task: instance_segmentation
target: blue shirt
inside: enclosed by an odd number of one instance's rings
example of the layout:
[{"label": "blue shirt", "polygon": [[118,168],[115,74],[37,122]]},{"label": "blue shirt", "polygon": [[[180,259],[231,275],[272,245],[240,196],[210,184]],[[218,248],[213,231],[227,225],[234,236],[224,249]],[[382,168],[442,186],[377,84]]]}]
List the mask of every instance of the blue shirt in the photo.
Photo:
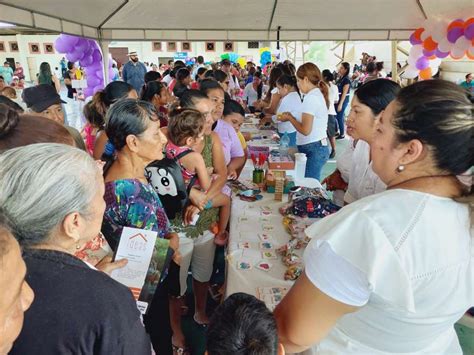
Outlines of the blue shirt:
[{"label": "blue shirt", "polygon": [[134,63],[131,60],[124,65],[122,74],[123,80],[134,87],[138,94],[140,94],[141,89],[145,82],[144,77],[147,71],[147,70],[144,64],[140,62]]},{"label": "blue shirt", "polygon": [[13,71],[11,67],[10,66],[6,67],[5,66],[1,66],[0,69],[0,77],[1,75],[4,79],[5,83],[10,84],[12,80],[13,75]]},{"label": "blue shirt", "polygon": [[474,92],[474,82],[472,79],[471,82],[468,83],[467,81],[462,82],[460,85],[462,87],[469,90],[470,92]]}]

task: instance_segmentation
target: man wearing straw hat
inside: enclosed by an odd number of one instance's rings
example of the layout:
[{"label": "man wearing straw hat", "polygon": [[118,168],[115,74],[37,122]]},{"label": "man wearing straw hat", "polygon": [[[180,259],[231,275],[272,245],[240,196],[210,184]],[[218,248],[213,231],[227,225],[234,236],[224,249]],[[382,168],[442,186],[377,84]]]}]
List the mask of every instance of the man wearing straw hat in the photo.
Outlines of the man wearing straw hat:
[{"label": "man wearing straw hat", "polygon": [[124,66],[122,76],[123,76],[123,80],[133,86],[137,92],[137,94],[140,94],[141,89],[145,82],[144,77],[147,71],[145,65],[138,60],[138,56],[136,51],[132,50],[128,55],[130,59]]}]

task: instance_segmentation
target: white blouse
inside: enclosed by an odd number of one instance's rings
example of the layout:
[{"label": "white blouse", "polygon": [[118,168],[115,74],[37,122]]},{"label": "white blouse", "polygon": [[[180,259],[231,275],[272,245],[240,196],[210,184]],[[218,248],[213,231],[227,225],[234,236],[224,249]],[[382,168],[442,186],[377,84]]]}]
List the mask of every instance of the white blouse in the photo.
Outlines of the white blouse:
[{"label": "white blouse", "polygon": [[370,160],[370,147],[368,143],[359,139],[352,155],[352,162],[347,191],[344,197],[344,202],[351,203],[360,199],[386,190],[386,186],[372,169],[372,164]]},{"label": "white blouse", "polygon": [[[453,325],[474,302],[474,239],[470,232],[469,206],[449,199],[411,190],[393,189],[365,198],[343,208],[337,213],[315,223],[305,231],[312,239],[305,252],[305,271],[312,283],[329,296],[339,300],[355,300],[354,305],[363,300],[364,288],[370,295],[367,302],[357,311],[341,317],[327,337],[315,347],[316,353],[357,353],[371,354],[404,353],[414,354],[429,353],[445,354],[450,353],[462,354]],[[322,258],[320,254],[329,252],[338,265],[343,261],[353,266],[351,271],[341,272],[329,258]],[[338,285],[332,285],[323,279],[338,279]],[[326,245],[331,246],[320,251]]]}]

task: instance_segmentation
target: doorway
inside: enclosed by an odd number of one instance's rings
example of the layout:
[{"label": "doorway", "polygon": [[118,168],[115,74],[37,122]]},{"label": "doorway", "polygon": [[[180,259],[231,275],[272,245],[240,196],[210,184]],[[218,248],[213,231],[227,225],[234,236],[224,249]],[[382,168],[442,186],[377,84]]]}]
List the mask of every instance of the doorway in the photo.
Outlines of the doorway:
[{"label": "doorway", "polygon": [[117,63],[117,67],[119,70],[121,66],[129,61],[128,54],[128,47],[116,47],[110,48],[109,46],[109,52],[112,56],[112,57]]},{"label": "doorway", "polygon": [[27,57],[27,62],[29,75],[30,81],[35,82],[36,80],[36,76],[38,72],[36,57]]}]

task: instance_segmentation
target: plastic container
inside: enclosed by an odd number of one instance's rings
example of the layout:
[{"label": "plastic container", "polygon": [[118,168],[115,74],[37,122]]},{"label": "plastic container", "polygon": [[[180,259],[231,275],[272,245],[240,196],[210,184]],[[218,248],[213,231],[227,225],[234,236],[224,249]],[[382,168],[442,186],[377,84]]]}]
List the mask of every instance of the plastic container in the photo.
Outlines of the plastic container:
[{"label": "plastic container", "polygon": [[305,178],[305,174],[307,158],[305,154],[303,153],[295,153],[295,181],[301,181]]},{"label": "plastic container", "polygon": [[288,155],[288,150],[290,142],[290,139],[286,131],[280,139],[279,148],[280,156],[283,157]]}]

